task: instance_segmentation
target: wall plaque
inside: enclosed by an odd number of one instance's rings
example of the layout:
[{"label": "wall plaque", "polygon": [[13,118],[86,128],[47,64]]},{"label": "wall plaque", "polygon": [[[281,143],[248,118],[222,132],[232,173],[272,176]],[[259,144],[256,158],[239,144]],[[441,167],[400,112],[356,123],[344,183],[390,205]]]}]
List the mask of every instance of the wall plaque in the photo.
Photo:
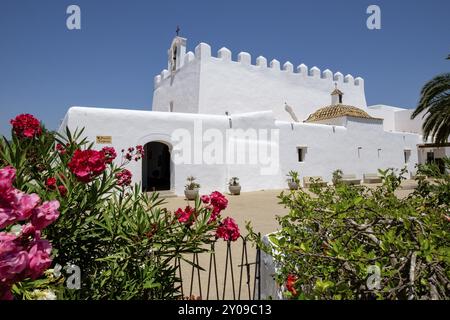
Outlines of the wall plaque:
[{"label": "wall plaque", "polygon": [[96,143],[99,144],[111,144],[112,142],[112,136],[96,136]]}]

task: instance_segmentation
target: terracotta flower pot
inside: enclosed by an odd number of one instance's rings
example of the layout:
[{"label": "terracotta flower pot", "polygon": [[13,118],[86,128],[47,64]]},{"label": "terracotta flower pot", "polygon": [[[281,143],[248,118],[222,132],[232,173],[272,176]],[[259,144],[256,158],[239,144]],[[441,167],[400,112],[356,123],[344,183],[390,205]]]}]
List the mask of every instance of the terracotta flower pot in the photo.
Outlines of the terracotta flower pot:
[{"label": "terracotta flower pot", "polygon": [[191,189],[185,189],[184,193],[187,200],[195,200],[198,195],[199,191],[198,189],[194,189],[190,190]]},{"label": "terracotta flower pot", "polygon": [[232,195],[239,195],[241,190],[241,186],[239,185],[229,185],[229,190]]},{"label": "terracotta flower pot", "polygon": [[298,190],[299,187],[297,183],[292,181],[289,181],[288,184],[290,190]]}]

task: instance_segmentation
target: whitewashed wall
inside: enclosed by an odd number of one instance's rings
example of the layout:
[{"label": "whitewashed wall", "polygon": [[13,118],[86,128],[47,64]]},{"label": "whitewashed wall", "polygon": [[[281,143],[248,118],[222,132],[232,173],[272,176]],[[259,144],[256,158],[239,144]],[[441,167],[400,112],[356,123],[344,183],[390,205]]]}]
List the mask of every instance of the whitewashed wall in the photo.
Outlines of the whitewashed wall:
[{"label": "whitewashed wall", "polygon": [[156,76],[154,82],[154,89],[152,107],[152,111],[170,111],[170,104],[173,103],[173,112],[199,113],[200,75],[200,64],[198,60],[195,60],[192,52],[188,52],[184,57],[184,65],[179,69],[172,73],[165,69],[160,73],[162,74]]},{"label": "whitewashed wall", "polygon": [[[417,151],[418,136],[414,134],[405,134],[384,132],[381,124],[370,124],[361,119],[347,118],[347,127],[305,123],[299,124],[276,121],[281,130],[282,142],[280,160],[285,175],[290,170],[295,170],[299,172],[301,177],[308,176],[321,176],[327,181],[331,181],[333,171],[340,168],[346,174],[353,174],[362,179],[364,173],[377,173],[378,169],[395,168],[401,169],[406,165],[410,171],[414,171],[414,165],[418,162]],[[307,146],[307,151],[304,162],[298,162],[296,146]],[[404,149],[411,149],[412,153],[409,164],[404,163]]]},{"label": "whitewashed wall", "polygon": [[411,120],[411,115],[414,111],[414,109],[407,109],[401,108],[385,105],[374,105],[368,107],[368,112],[371,116],[375,117],[384,118],[384,130],[387,131],[408,132],[412,133],[421,134],[422,132],[423,113],[418,115],[415,119]]},{"label": "whitewashed wall", "polygon": [[[376,173],[378,168],[386,168],[390,167],[401,168],[405,165],[403,151],[407,148],[413,150],[408,168],[412,171],[417,160],[416,146],[419,141],[419,135],[384,132],[381,124],[350,118],[345,120],[346,126],[332,126],[319,124],[293,123],[282,121],[276,121],[271,111],[265,112],[235,115],[230,117],[214,115],[190,114],[77,107],[71,107],[67,113],[63,126],[67,125],[72,129],[85,127],[85,134],[92,142],[99,136],[112,136],[112,145],[117,151],[140,144],[144,145],[152,140],[167,143],[172,151],[173,143],[171,135],[174,130],[184,128],[193,134],[196,121],[202,121],[203,130],[215,128],[225,137],[227,129],[269,129],[279,129],[279,145],[273,146],[279,148],[279,168],[271,175],[261,174],[261,165],[239,164],[229,165],[225,163],[217,164],[173,164],[171,169],[172,177],[171,181],[172,189],[179,195],[183,194],[186,176],[194,175],[202,186],[201,192],[206,193],[216,190],[225,191],[229,177],[239,176],[243,191],[284,188],[286,184],[286,173],[291,170],[299,171],[301,176],[321,176],[330,182],[333,170],[340,169],[349,174],[356,174],[360,179],[364,173]],[[133,182],[140,182],[142,174],[141,162],[131,162],[129,168],[133,172]],[[307,146],[307,151],[304,162],[298,162],[297,153],[297,146]],[[271,145],[271,141],[259,141],[265,147]],[[202,147],[208,146],[209,141],[202,141]],[[107,145],[94,145],[98,149]],[[359,157],[357,147],[361,147]]]},{"label": "whitewashed wall", "polygon": [[[285,103],[291,106],[300,121],[304,120],[319,107],[329,105],[331,101],[330,93],[334,88],[334,82],[344,94],[344,103],[367,109],[364,90],[364,82],[362,78],[355,78],[349,74],[345,76],[340,72],[332,73],[329,69],[322,71],[316,67],[309,68],[301,63],[296,69],[290,61],[282,64],[275,59],[269,62],[265,57],[260,56],[255,59],[249,53],[241,52],[234,59],[232,52],[226,48],[219,49],[216,55],[211,55],[211,48],[208,44],[200,43],[195,49],[195,58],[185,59],[185,65],[175,73],[173,82],[155,77],[155,90],[153,110],[162,111],[167,111],[168,101],[173,100],[177,101],[184,96],[180,91],[190,88],[192,97],[198,94],[198,113],[211,114],[239,113],[266,110],[272,110],[278,120],[293,120],[284,108]],[[184,109],[175,109],[179,112],[192,112],[192,105],[189,100]],[[192,63],[196,71],[192,73]]]}]

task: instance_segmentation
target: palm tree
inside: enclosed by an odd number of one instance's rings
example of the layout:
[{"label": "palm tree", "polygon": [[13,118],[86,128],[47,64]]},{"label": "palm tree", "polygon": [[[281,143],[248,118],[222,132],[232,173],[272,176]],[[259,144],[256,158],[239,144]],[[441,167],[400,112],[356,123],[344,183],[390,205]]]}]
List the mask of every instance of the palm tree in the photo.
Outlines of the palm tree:
[{"label": "palm tree", "polygon": [[[447,142],[450,134],[450,73],[445,73],[437,76],[425,84],[421,91],[421,95],[419,103],[416,109],[411,115],[411,119],[413,119],[421,113],[425,111],[423,116],[425,119],[422,126],[424,138],[425,141],[430,135],[436,144],[442,144]],[[450,55],[446,58],[450,60]]]}]

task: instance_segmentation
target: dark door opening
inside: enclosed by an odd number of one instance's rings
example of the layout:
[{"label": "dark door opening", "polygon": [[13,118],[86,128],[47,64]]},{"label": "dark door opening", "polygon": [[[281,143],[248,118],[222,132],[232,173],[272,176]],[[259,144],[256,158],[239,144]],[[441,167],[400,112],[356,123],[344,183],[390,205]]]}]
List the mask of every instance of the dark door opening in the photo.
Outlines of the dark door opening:
[{"label": "dark door opening", "polygon": [[143,178],[142,176],[143,191],[151,191],[170,190],[170,163],[171,161],[169,148],[166,144],[159,142],[149,142],[144,147],[144,158],[142,162],[142,170]]}]

